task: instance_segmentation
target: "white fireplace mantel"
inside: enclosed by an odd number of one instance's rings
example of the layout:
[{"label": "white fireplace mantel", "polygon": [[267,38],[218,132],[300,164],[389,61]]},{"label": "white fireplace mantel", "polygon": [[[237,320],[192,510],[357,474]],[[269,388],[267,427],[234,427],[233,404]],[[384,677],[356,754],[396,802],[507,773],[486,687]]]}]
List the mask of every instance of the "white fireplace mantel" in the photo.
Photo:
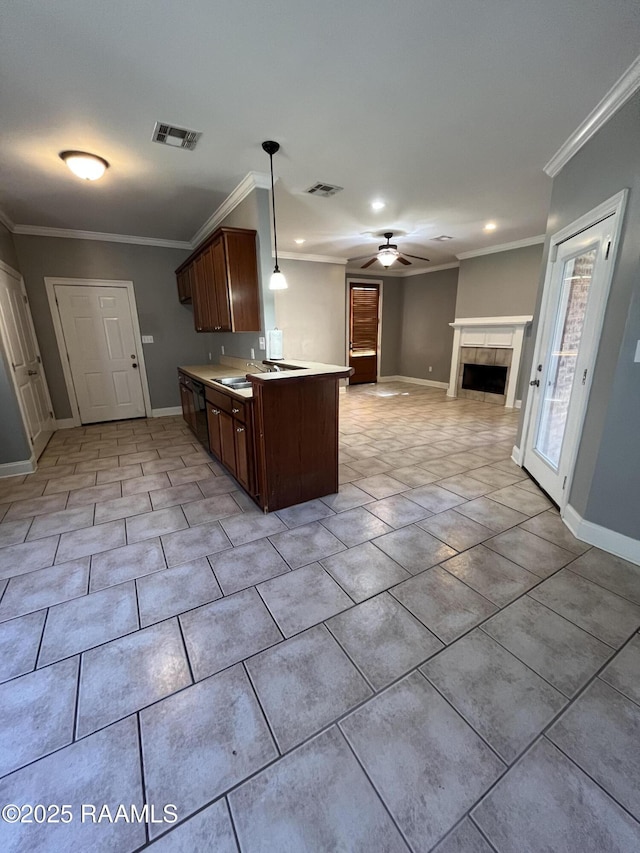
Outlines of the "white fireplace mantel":
[{"label": "white fireplace mantel", "polygon": [[514,408],[525,327],[533,320],[532,316],[457,318],[450,325],[454,330],[454,335],[450,377],[450,381],[447,396],[457,397],[457,380],[460,361],[460,347],[512,348],[513,352],[511,368],[506,393],[505,407]]}]

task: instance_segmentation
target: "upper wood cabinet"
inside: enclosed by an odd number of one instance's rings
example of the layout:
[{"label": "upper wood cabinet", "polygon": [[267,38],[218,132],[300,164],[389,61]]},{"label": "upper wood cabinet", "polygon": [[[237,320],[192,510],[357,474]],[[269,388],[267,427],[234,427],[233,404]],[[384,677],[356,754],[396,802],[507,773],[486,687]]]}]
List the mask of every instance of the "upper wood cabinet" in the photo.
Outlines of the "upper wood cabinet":
[{"label": "upper wood cabinet", "polygon": [[234,228],[220,228],[176,270],[180,302],[188,302],[187,289],[193,303],[195,328],[197,332],[229,331],[233,332],[260,331],[260,307],[256,247],[256,231]]}]

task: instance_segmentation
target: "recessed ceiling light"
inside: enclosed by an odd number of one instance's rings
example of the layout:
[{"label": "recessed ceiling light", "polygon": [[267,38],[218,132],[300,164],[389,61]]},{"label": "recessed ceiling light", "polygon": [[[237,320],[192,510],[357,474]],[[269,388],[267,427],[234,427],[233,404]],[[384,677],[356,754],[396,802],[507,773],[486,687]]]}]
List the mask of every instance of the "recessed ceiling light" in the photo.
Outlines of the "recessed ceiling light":
[{"label": "recessed ceiling light", "polygon": [[86,152],[76,151],[63,151],[59,155],[73,173],[83,179],[93,181],[102,177],[110,164],[104,159],[98,156]]},{"label": "recessed ceiling light", "polygon": [[381,200],[376,200],[371,203],[371,208],[375,211],[379,211],[385,208],[385,202]]},{"label": "recessed ceiling light", "polygon": [[294,240],[294,242],[299,245],[301,245],[305,243],[305,239],[303,238],[299,238]]},{"label": "recessed ceiling light", "polygon": [[497,226],[495,222],[487,222],[484,227],[485,232],[486,231],[492,231],[496,230]]}]

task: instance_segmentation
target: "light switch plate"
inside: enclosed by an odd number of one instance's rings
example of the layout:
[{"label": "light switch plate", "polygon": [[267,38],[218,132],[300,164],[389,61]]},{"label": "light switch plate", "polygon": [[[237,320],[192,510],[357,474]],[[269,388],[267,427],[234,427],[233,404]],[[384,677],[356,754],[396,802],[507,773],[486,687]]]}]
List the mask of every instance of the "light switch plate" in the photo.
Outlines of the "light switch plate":
[{"label": "light switch plate", "polygon": [[640,340],[638,340],[635,353],[634,362],[640,362]]},{"label": "light switch plate", "polygon": [[259,336],[259,349],[261,350],[265,350],[266,348],[266,344],[265,337],[261,336],[260,338]]},{"label": "light switch plate", "polygon": [[251,359],[255,359],[255,350],[256,349],[252,348],[250,350],[250,357]]},{"label": "light switch plate", "polygon": [[152,335],[142,335],[142,343],[145,344],[150,344],[154,343],[154,339]]}]

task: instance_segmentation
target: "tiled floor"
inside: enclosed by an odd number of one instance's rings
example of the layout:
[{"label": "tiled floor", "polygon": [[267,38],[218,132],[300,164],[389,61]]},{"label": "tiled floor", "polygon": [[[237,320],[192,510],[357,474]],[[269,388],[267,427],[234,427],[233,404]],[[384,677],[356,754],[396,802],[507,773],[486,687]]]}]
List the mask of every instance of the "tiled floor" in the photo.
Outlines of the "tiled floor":
[{"label": "tiled floor", "polygon": [[[447,400],[443,391],[398,383],[350,388],[341,398],[340,493],[264,517],[199,447],[179,417],[101,425],[56,433],[33,476],[0,481],[0,804],[72,804],[72,822],[0,824],[2,851],[192,851],[290,853],[421,851],[472,853],[540,851],[630,853],[640,845],[640,569],[575,541],[538,488],[510,460],[518,415],[490,404]],[[119,804],[141,810],[144,802],[155,808],[148,821],[114,819]],[[111,818],[81,820],[81,804],[110,807]],[[161,822],[166,804],[174,804],[176,823]]]}]

